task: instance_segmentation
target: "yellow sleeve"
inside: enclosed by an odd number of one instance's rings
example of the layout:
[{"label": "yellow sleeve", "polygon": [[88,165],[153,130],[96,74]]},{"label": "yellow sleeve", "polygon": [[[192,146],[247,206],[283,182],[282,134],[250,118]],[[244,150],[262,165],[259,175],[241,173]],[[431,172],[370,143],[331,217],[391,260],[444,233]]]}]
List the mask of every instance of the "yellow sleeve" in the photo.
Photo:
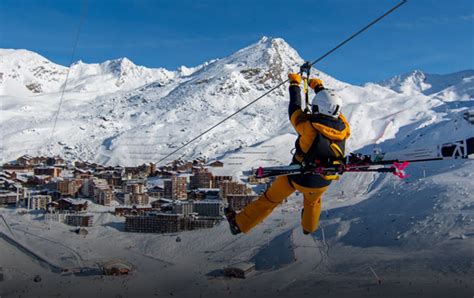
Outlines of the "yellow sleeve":
[{"label": "yellow sleeve", "polygon": [[305,115],[301,109],[297,109],[291,116],[290,121],[293,126],[298,134],[301,135],[303,134],[304,130],[304,125],[303,125],[305,121]]}]

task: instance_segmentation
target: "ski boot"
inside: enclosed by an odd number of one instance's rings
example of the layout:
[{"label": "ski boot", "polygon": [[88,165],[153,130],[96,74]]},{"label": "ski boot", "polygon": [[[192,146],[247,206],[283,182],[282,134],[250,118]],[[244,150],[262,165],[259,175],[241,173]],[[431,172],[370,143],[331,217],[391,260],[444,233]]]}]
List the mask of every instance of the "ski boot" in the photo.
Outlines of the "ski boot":
[{"label": "ski boot", "polygon": [[236,212],[230,208],[228,207],[224,209],[225,218],[226,217],[229,224],[230,230],[233,235],[236,235],[241,233],[241,231],[236,222],[235,215],[236,217]]}]

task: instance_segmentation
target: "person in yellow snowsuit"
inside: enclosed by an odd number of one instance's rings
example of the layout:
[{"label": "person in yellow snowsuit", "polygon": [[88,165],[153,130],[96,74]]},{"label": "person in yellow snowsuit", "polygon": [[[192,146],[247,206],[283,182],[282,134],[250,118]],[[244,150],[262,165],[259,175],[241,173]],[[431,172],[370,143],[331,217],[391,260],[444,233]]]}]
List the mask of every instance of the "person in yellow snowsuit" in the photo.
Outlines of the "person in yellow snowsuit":
[{"label": "person in yellow snowsuit", "polygon": [[[301,93],[300,86],[302,79],[299,74],[288,74],[290,83],[289,92],[290,97],[289,108],[289,115],[290,121],[298,135],[295,145],[296,150],[293,159],[292,164],[310,165],[309,164],[322,166],[336,163],[344,157],[345,142],[350,135],[350,126],[341,112],[342,100],[331,90],[324,87],[322,81],[318,79],[309,79],[309,86],[314,90],[315,95],[311,103],[311,113],[304,113],[301,107]],[[246,233],[266,218],[283,200],[297,190],[304,194],[304,206],[302,212],[302,228],[305,235],[314,232],[317,228],[320,216],[322,196],[333,180],[339,178],[334,175],[328,176],[312,173],[310,174],[299,174],[288,176],[279,176],[272,184],[259,198],[248,205],[239,214],[227,207],[225,212],[229,222],[232,234]]]}]

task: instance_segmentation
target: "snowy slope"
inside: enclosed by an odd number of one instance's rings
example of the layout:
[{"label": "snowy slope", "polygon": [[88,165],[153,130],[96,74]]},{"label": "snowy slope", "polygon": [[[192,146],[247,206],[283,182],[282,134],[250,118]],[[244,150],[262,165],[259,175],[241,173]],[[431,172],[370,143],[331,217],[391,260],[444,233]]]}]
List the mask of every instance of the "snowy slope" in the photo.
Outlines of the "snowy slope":
[{"label": "snowy slope", "polygon": [[[123,233],[124,219],[108,213],[101,213],[95,204],[90,203],[96,224],[88,230],[90,235],[82,236],[73,233],[71,227],[58,223],[49,223],[42,220],[39,214],[19,216],[15,209],[1,209],[0,212],[10,224],[16,239],[53,263],[68,268],[97,268],[97,264],[114,259],[125,260],[133,264],[134,272],[128,277],[100,277],[92,273],[76,276],[55,274],[33,262],[29,257],[0,239],[0,247],[5,254],[0,255],[6,279],[3,283],[2,294],[14,296],[20,294],[45,296],[54,293],[68,294],[72,297],[93,296],[99,290],[106,295],[145,296],[165,294],[180,297],[195,297],[197,292],[204,297],[306,297],[311,293],[326,293],[326,297],[367,297],[367,290],[374,296],[389,297],[466,297],[474,290],[472,279],[474,272],[474,206],[473,163],[441,163],[427,167],[425,179],[420,168],[411,169],[412,177],[407,181],[400,181],[388,176],[345,176],[342,181],[335,183],[324,197],[319,231],[311,236],[302,235],[300,224],[301,195],[295,195],[273,211],[271,216],[247,235],[231,236],[225,222],[211,229],[165,234]],[[253,261],[257,271],[244,280],[222,278],[221,269],[238,261]],[[384,282],[379,286],[370,268],[376,271]],[[37,273],[44,279],[41,284],[31,282]],[[2,224],[0,232],[11,235]]]},{"label": "snowy slope", "polygon": [[451,74],[444,75],[432,74],[428,74],[418,70],[394,77],[379,83],[381,85],[400,93],[411,94],[417,94],[421,93],[425,95],[434,95],[438,93],[444,94],[446,96],[448,92],[452,92],[456,94],[458,99],[468,99],[474,97],[474,90],[472,84],[473,84],[474,70],[467,70],[461,71]]},{"label": "snowy slope", "polygon": [[67,68],[53,63],[36,53],[25,50],[0,49],[0,95],[14,95],[26,97],[30,95],[46,92],[53,92],[58,91],[60,87],[64,82],[67,70]]},{"label": "snowy slope", "polygon": [[[281,39],[264,38],[257,43],[241,50],[231,56],[190,69],[183,67],[173,73],[161,69],[152,71],[133,65],[127,58],[90,65],[79,62],[72,66],[69,80],[53,143],[54,151],[72,158],[91,159],[106,163],[134,164],[156,160],[175,146],[229,114],[285,78],[286,73],[296,68],[303,61],[293,49]],[[2,96],[3,109],[2,126],[11,128],[4,131],[4,160],[15,158],[22,151],[46,153],[46,147],[48,143],[55,111],[59,103],[59,85],[44,92],[19,96],[17,92],[11,92]],[[259,103],[209,136],[190,154],[207,156],[257,142],[277,135],[282,131],[290,130],[286,122],[286,88],[282,87],[266,100]],[[347,85],[322,74],[328,85],[342,87]],[[44,63],[35,53],[37,59],[27,60],[33,65]],[[217,135],[225,141],[212,145]],[[236,129],[243,133],[237,138],[232,138]],[[16,80],[15,86],[24,84],[26,80]],[[38,80],[37,85],[42,86],[46,83]],[[17,56],[23,56],[25,51],[19,51]],[[2,66],[6,74],[10,67]],[[124,91],[142,84],[129,92]],[[5,81],[8,86],[15,84]],[[256,113],[264,117],[255,117]]]},{"label": "snowy slope", "polygon": [[80,61],[71,66],[70,74],[71,78],[68,82],[67,89],[73,92],[95,92],[99,94],[103,94],[112,93],[118,91],[130,90],[152,82],[163,84],[167,83],[176,77],[177,73],[161,68],[155,69],[151,69],[135,65],[127,57],[115,60],[110,60],[100,64],[86,64]]},{"label": "snowy slope", "polygon": [[[112,93],[116,91],[134,89],[148,83],[155,82],[165,84],[181,73],[191,74],[195,69],[182,68],[174,73],[163,68],[152,69],[136,65],[126,58],[109,60],[99,64],[88,64],[78,61],[71,66],[66,91],[75,92],[95,92],[99,94]],[[63,87],[66,78],[67,68],[53,63],[45,58],[33,52],[24,50],[0,49],[0,95],[15,95],[30,96],[39,94],[60,92]]]},{"label": "snowy slope", "polygon": [[[133,165],[157,160],[175,148],[255,98],[285,78],[288,72],[296,70],[303,60],[284,40],[265,38],[231,55],[193,68],[182,67],[176,71],[161,69],[149,69],[135,65],[125,58],[94,64],[76,63],[72,65],[63,103],[50,150],[48,146],[52,133],[53,119],[58,107],[61,87],[64,82],[66,68],[57,65],[34,53],[22,50],[1,50],[0,58],[2,116],[0,122],[2,134],[2,162],[11,160],[24,153],[36,154],[58,153],[68,157],[111,164]],[[345,102],[344,112],[351,122],[353,135],[348,148],[354,150],[395,137],[402,127],[424,126],[445,120],[446,111],[439,107],[445,107],[449,110],[456,107],[446,106],[448,102],[464,101],[458,107],[463,109],[465,101],[472,97],[474,72],[468,71],[445,76],[428,75],[418,72],[394,78],[383,83],[354,86],[339,81],[314,69],[328,86],[337,90]],[[283,86],[181,152],[187,158],[199,156],[216,157],[228,151],[255,145],[281,135],[294,133],[286,120],[287,87]],[[287,152],[293,141],[289,138],[278,147]],[[32,84],[38,88],[29,91]]]}]

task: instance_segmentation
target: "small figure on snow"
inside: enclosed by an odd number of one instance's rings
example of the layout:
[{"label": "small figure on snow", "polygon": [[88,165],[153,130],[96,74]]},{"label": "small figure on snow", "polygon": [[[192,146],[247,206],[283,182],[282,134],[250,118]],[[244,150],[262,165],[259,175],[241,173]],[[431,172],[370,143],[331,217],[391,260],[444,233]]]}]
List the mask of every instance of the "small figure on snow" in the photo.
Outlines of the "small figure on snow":
[{"label": "small figure on snow", "polygon": [[[301,107],[301,92],[300,87],[302,76],[291,72],[288,76],[290,83],[289,91],[290,99],[288,111],[290,120],[298,135],[295,145],[296,150],[291,164],[326,166],[340,162],[344,158],[345,142],[350,135],[350,127],[345,118],[341,113],[342,101],[333,91],[324,87],[322,81],[316,78],[309,79],[309,86],[316,92],[311,103],[311,108],[306,114]],[[312,173],[277,177],[267,191],[238,214],[232,210],[226,207],[225,214],[229,222],[232,234],[246,233],[262,221],[286,198],[297,190],[304,194],[304,207],[302,211],[302,227],[305,234],[313,233],[317,228],[320,216],[322,195],[326,191],[332,180],[338,179],[338,175],[323,175]]]}]

